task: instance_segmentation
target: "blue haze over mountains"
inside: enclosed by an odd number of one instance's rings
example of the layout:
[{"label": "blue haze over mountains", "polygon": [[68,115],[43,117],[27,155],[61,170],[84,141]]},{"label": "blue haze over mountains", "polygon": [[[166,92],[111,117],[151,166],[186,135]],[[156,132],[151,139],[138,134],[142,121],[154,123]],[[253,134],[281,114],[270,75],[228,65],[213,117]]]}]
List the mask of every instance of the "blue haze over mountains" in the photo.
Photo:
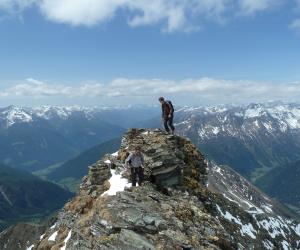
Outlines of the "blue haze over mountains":
[{"label": "blue haze over mountains", "polygon": [[[74,193],[83,176],[87,174],[88,166],[99,159],[106,153],[112,153],[118,148],[120,137],[128,127],[148,127],[161,128],[160,113],[160,107],[136,106],[112,108],[106,107],[45,107],[25,108],[10,106],[0,109],[0,161],[10,166],[32,172],[46,180],[53,182]],[[193,107],[176,107],[175,123],[177,133],[191,139],[206,156],[210,160],[222,165],[228,165],[247,178],[271,196],[288,205],[296,211],[300,208],[299,190],[300,184],[299,179],[291,178],[299,173],[300,147],[300,104],[271,103],[240,106]],[[279,182],[280,177],[288,180]],[[276,183],[281,183],[275,189]]]}]

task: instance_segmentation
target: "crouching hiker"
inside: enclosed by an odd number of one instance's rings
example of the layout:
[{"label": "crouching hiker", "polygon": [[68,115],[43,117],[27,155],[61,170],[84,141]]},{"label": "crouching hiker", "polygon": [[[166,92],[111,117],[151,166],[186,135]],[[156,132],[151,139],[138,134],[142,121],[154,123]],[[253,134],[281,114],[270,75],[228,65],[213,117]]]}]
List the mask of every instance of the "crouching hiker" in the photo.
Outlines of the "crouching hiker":
[{"label": "crouching hiker", "polygon": [[125,161],[125,165],[128,166],[130,166],[131,174],[132,186],[136,186],[137,179],[138,177],[138,185],[141,186],[144,178],[144,165],[143,167],[144,162],[144,158],[142,152],[141,154],[141,149],[138,145],[136,148],[135,146],[135,151],[129,154],[129,155]]}]

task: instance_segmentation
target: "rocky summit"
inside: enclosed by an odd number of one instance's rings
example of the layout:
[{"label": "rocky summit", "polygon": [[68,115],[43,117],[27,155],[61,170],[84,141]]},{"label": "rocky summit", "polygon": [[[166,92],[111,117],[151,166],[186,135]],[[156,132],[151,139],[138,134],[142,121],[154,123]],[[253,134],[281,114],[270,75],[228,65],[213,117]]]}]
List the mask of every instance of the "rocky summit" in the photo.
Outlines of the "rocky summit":
[{"label": "rocky summit", "polygon": [[[187,139],[174,135],[169,135],[159,130],[131,129],[124,135],[119,151],[111,155],[107,155],[102,159],[90,167],[88,175],[84,178],[77,196],[65,205],[53,226],[49,227],[37,241],[26,248],[32,250],[65,249],[80,250],[103,249],[162,249],[166,250],[183,249],[300,249],[300,225],[287,218],[279,217],[286,222],[281,228],[279,224],[272,227],[267,227],[268,218],[263,221],[259,221],[244,207],[224,197],[219,189],[208,189],[208,173],[221,172],[218,168],[214,167],[215,171],[210,170],[203,156],[195,146]],[[128,152],[133,151],[136,145],[141,147],[145,160],[145,183],[141,186],[130,188],[129,172],[124,167],[124,160]],[[263,214],[266,216],[268,210]]]}]

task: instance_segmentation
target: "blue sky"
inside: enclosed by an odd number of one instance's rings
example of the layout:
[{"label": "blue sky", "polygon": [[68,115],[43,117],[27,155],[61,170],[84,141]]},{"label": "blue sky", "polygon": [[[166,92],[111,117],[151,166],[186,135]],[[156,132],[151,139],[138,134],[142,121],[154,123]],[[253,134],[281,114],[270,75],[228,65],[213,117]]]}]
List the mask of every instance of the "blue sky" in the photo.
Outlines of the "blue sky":
[{"label": "blue sky", "polygon": [[157,0],[150,1],[137,0],[0,0],[0,105],[73,104],[91,105],[96,104],[106,104],[151,103],[156,96],[165,95],[182,104],[216,104],[230,102],[247,102],[271,100],[287,100],[298,101],[300,85],[300,1],[264,0]]}]

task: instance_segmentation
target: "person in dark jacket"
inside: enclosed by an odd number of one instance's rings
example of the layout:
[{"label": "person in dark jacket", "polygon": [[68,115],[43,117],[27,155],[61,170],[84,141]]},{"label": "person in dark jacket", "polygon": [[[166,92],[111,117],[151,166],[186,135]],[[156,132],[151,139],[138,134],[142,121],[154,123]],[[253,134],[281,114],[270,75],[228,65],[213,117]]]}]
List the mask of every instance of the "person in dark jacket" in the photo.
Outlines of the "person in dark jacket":
[{"label": "person in dark jacket", "polygon": [[141,154],[141,149],[138,145],[135,149],[135,151],[129,154],[129,155],[125,161],[125,165],[130,167],[131,174],[132,186],[136,186],[137,178],[138,180],[138,185],[141,186],[143,182],[144,178],[144,158],[142,152]]},{"label": "person in dark jacket", "polygon": [[167,133],[170,133],[170,128],[173,135],[174,133],[175,128],[173,124],[174,113],[174,109],[172,103],[169,101],[164,99],[164,97],[160,97],[159,100],[160,104],[161,102],[162,114],[162,118],[164,126],[165,129]]}]

